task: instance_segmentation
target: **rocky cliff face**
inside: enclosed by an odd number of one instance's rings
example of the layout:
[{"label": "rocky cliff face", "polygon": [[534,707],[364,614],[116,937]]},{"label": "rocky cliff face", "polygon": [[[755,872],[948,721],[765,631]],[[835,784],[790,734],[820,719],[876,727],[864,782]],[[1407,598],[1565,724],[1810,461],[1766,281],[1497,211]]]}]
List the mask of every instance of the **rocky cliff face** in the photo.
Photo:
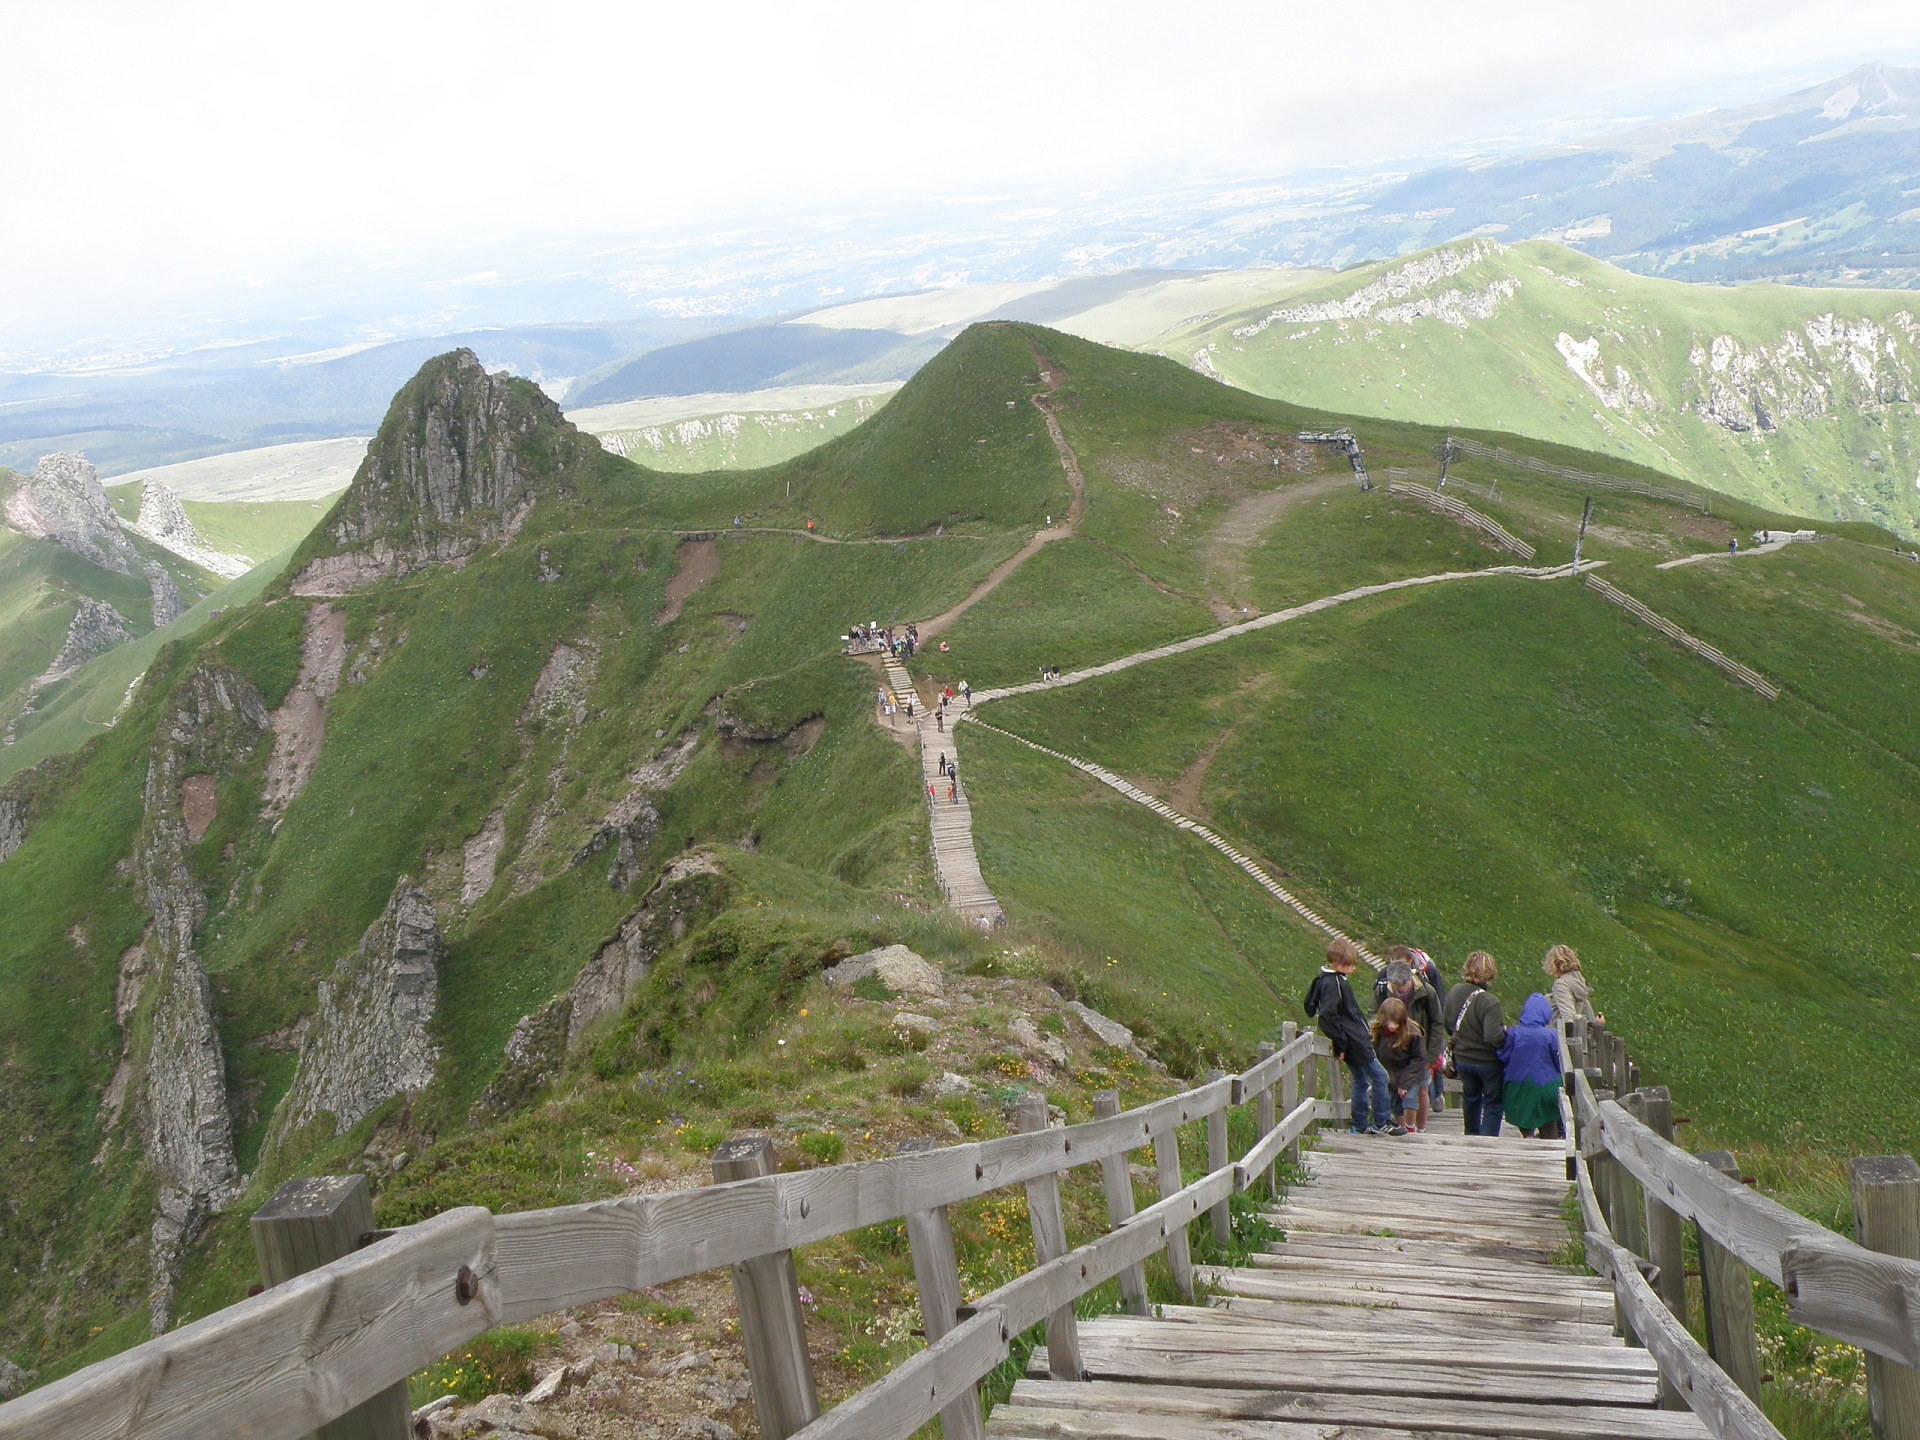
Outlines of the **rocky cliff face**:
[{"label": "rocky cliff face", "polygon": [[70,675],[88,660],[132,638],[124,618],[109,604],[89,598],[82,598],[69,627],[62,651],[40,680],[44,683]]},{"label": "rocky cliff face", "polygon": [[42,457],[32,477],[21,483],[3,507],[6,522],[29,536],[48,539],[89,560],[122,574],[131,574],[139,559],[124,535],[92,465],[79,453],[56,453]]},{"label": "rocky cliff face", "polygon": [[333,980],[319,985],[319,1009],[306,1034],[294,1080],[281,1106],[275,1129],[281,1137],[324,1114],[332,1115],[335,1134],[343,1133],[392,1096],[423,1090],[432,1078],[439,1051],[428,1032],[437,1007],[438,971],[445,952],[432,903],[424,892],[402,876],[383,914],[366,932],[356,952],[338,962]]},{"label": "rocky cliff face", "polygon": [[206,899],[189,863],[194,824],[184,801],[251,762],[269,729],[269,714],[251,680],[225,665],[204,662],[185,675],[163,708],[158,735],[150,752],[142,827],[136,842],[135,871],[153,917],[148,963],[150,1005],[135,1069],[139,1075],[136,1112],[147,1163],[159,1184],[158,1212],[151,1232],[154,1279],[151,1318],[155,1334],[166,1328],[179,1252],[240,1187],[225,1074],[208,980],[195,947],[195,934],[206,913]]},{"label": "rocky cliff face", "polygon": [[3,863],[13,855],[25,841],[27,830],[24,802],[12,797],[0,797],[0,863]]},{"label": "rocky cliff face", "polygon": [[166,549],[224,578],[233,579],[246,573],[252,566],[250,558],[214,551],[202,544],[195,528],[174,493],[165,484],[150,480],[143,488],[140,508],[132,529]]},{"label": "rocky cliff face", "polygon": [[731,892],[731,881],[707,853],[695,851],[672,862],[638,908],[629,914],[581,970],[571,988],[519,1021],[506,1044],[503,1064],[476,1107],[500,1114],[527,1104],[559,1069],[570,1051],[580,1048],[607,1019],[620,1013],[644,980],[654,959],[699,923],[722,910]]},{"label": "rocky cliff face", "polygon": [[296,594],[337,595],[382,578],[438,564],[461,563],[485,544],[510,542],[539,499],[565,490],[564,471],[599,453],[598,444],[567,422],[558,407],[530,382],[487,373],[472,351],[462,349],[429,361],[396,397],[353,482],[323,526],[292,584]]}]

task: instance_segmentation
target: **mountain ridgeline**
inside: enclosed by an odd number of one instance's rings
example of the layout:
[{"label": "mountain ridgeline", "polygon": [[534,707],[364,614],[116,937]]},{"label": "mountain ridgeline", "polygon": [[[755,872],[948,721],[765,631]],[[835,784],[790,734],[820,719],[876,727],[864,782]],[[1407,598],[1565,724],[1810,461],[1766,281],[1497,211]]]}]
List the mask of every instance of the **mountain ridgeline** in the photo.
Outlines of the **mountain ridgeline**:
[{"label": "mountain ridgeline", "polygon": [[[1131,1026],[1145,1051],[1177,1074],[1241,1060],[1291,1016],[1323,941],[1211,851],[1057,761],[975,725],[964,736],[980,866],[1011,922],[987,937],[946,909],[930,857],[921,763],[874,714],[876,671],[840,652],[850,622],[925,620],[972,600],[913,663],[918,679],[983,686],[1117,658],[1362,585],[1441,573],[1455,578],[1349,604],[1084,684],[1001,702],[991,723],[1124,774],[1219,828],[1354,934],[1423,943],[1450,968],[1482,944],[1516,960],[1502,988],[1525,993],[1525,956],[1557,938],[1580,946],[1608,1008],[1714,1135],[1780,1137],[1793,1119],[1837,1151],[1867,1127],[1898,1135],[1909,1062],[1875,1095],[1835,1094],[1812,1078],[1877,1057],[1915,987],[1905,949],[1920,888],[1878,841],[1920,820],[1909,698],[1920,681],[1920,571],[1868,524],[1733,564],[1727,540],[1798,519],[1719,496],[1711,514],[1607,491],[1584,545],[1620,585],[1782,685],[1778,702],[1742,690],[1570,581],[1507,574],[1507,552],[1406,497],[1356,488],[1341,456],[1295,435],[1352,423],[1376,468],[1430,464],[1440,429],[1282,404],[1157,359],[1016,323],[968,328],[863,425],[779,466],[688,475],[647,471],[575,429],[531,382],[488,373],[468,351],[433,358],[399,391],[354,481],[271,584],[157,653],[105,733],[0,788],[0,1161],[13,1181],[0,1216],[0,1352],[48,1378],[238,1299],[253,1278],[246,1215],[290,1176],[365,1171],[384,1225],[471,1203],[509,1210],[622,1193],[642,1162],[687,1184],[718,1137],[754,1130],[832,1134],[806,1153],[874,1155],[901,1133],[1003,1126],[1004,1053],[957,1088],[892,1028],[802,1042],[824,968],[897,942],[952,970],[1037,977]],[[1570,559],[1584,496],[1566,483],[1484,461],[1498,494],[1474,501],[1556,566]],[[1752,1021],[1731,1034],[1717,1018],[1735,996]],[[1646,470],[1592,453],[1582,463],[1647,478]]]}]

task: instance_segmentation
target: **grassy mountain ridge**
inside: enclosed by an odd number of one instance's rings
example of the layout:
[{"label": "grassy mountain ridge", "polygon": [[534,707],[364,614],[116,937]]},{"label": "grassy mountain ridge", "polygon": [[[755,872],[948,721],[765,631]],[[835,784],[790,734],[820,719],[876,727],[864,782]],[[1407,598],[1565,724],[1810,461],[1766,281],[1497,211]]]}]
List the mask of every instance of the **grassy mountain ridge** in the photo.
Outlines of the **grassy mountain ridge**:
[{"label": "grassy mountain ridge", "polygon": [[1920,534],[1920,420],[1916,413],[1920,332],[1909,293],[1754,285],[1734,291],[1642,278],[1546,241],[1503,246],[1482,240],[1366,267],[1272,305],[1252,305],[1189,327],[1158,346],[1238,386],[1308,404],[1427,424],[1497,430],[1613,455],[1761,505],[1827,520],[1867,520],[1911,539]]},{"label": "grassy mountain ridge", "polygon": [[[452,359],[396,398],[382,492],[371,468],[264,593],[161,649],[109,731],[0,791],[29,805],[26,841],[1,869],[0,1085],[32,1129],[0,1137],[0,1157],[32,1192],[0,1221],[0,1348],[48,1376],[145,1338],[153,1198],[134,1097],[105,1101],[157,1003],[125,986],[151,905],[123,867],[152,802],[141,783],[195,675],[236,672],[273,708],[289,702],[338,622],[339,676],[305,787],[270,805],[267,746],[204,770],[216,805],[182,861],[202,907],[191,944],[209,979],[242,1185],[171,1275],[174,1322],[236,1299],[252,1277],[246,1214],[287,1175],[362,1168],[374,1177],[383,1224],[468,1202],[521,1207],[623,1192],[604,1156],[685,1183],[726,1133],[770,1129],[812,1157],[879,1155],[906,1133],[998,1133],[1001,1090],[1039,1077],[999,1009],[950,1017],[978,1089],[956,1098],[884,1014],[826,995],[817,971],[869,945],[903,941],[953,971],[1044,982],[1123,1019],[1175,1074],[1242,1060],[1296,1010],[1321,944],[1216,855],[1071,770],[973,726],[959,735],[984,875],[1010,912],[1011,931],[982,938],[945,912],[931,875],[917,761],[872,716],[874,671],[837,653],[849,620],[930,618],[956,604],[1069,499],[1064,470],[1031,398],[1044,388],[1086,480],[1082,520],[951,625],[913,667],[928,679],[1028,679],[1042,662],[1076,668],[1212,629],[1224,619],[1377,580],[1502,564],[1474,531],[1346,479],[1344,458],[1292,438],[1342,417],[1223,387],[1178,364],[1015,324],[965,331],[868,423],[783,466],[691,476],[658,474],[601,451],[513,381],[484,451],[520,478],[504,488],[467,471],[468,509],[399,508],[436,393],[459,409],[485,391]],[[983,719],[1128,774],[1214,823],[1351,930],[1426,943],[1453,972],[1469,946],[1494,946],[1510,1001],[1538,986],[1533,957],[1556,937],[1582,945],[1609,1011],[1715,1135],[1776,1138],[1790,1108],[1833,1150],[1903,1130],[1901,1060],[1882,1095],[1806,1097],[1835,1067],[1874,1064],[1913,982],[1899,960],[1920,892],[1876,838],[1910,827],[1919,801],[1906,726],[1920,627],[1920,567],[1849,539],[1662,572],[1651,567],[1782,517],[1728,499],[1713,515],[1605,494],[1585,544],[1621,585],[1788,687],[1777,706],[1759,700],[1569,582],[1489,577],[1394,593],[1099,681],[997,705]],[[275,1133],[318,995],[406,878],[429,897],[442,935],[433,1083],[352,1120]],[[642,933],[656,949],[626,1002],[541,1069],[506,1054],[610,945]],[[1484,507],[1553,563],[1569,558],[1581,492],[1514,470]],[[327,596],[294,593],[309,563],[398,541],[418,562]],[[1073,1107],[1101,1083],[1169,1084],[1110,1055],[1080,1053],[1043,1084]],[[1417,463],[1441,438],[1429,425],[1353,419],[1376,465]],[[1758,1020],[1731,1040],[1718,1017],[1737,1002]],[[881,1364],[848,1320],[847,1353]],[[537,496],[510,535],[497,520]]]}]

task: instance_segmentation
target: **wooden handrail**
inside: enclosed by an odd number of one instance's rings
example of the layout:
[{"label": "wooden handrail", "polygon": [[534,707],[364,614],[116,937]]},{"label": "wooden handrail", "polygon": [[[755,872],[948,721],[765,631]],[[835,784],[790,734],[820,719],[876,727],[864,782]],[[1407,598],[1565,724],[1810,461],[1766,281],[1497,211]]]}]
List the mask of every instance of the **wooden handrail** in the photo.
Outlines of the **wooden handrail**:
[{"label": "wooden handrail", "polygon": [[[1257,1067],[1104,1119],[965,1145],[672,1192],[495,1216],[467,1206],[402,1229],[369,1247],[0,1406],[0,1440],[109,1440],[289,1440],[307,1434],[491,1328],[801,1246],[1143,1148],[1181,1125],[1254,1098],[1311,1056],[1331,1054],[1325,1038],[1308,1033]],[[1335,1107],[1309,1099],[1236,1165],[1223,1166],[1148,1208],[1118,1229],[1031,1272],[980,1303],[1004,1313],[1012,1334],[1155,1250],[1197,1213],[1250,1183],[1283,1147]],[[925,1393],[950,1400],[959,1374],[992,1349],[984,1323],[967,1322],[893,1373],[936,1372]],[[869,1408],[854,1398],[814,1423],[820,1425],[852,1407],[842,1427]],[[1005,1345],[963,1383],[970,1385],[1005,1357]],[[905,1434],[908,1430],[838,1430],[820,1433]]]}]

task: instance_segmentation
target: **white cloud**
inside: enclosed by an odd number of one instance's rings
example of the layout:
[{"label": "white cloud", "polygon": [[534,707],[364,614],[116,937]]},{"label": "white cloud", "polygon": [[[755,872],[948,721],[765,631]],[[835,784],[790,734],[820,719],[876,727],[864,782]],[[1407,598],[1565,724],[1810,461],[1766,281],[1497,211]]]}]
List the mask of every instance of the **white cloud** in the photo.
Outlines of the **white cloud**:
[{"label": "white cloud", "polygon": [[1732,25],[1722,7],[1627,0],[1601,8],[1502,0],[1466,8],[1387,0],[1364,10],[1321,4],[897,4],[368,3],[5,3],[9,90],[0,114],[0,183],[9,223],[0,228],[0,318],[244,286],[324,264],[360,268],[448,237],[561,235],[676,224],[719,212],[766,217],[842,197],[1056,184],[1062,199],[1128,176],[1269,174],[1430,150],[1439,137],[1492,133],[1630,94],[1761,72],[1817,81],[1857,58],[1920,46],[1920,13],[1909,3],[1749,4]]}]

